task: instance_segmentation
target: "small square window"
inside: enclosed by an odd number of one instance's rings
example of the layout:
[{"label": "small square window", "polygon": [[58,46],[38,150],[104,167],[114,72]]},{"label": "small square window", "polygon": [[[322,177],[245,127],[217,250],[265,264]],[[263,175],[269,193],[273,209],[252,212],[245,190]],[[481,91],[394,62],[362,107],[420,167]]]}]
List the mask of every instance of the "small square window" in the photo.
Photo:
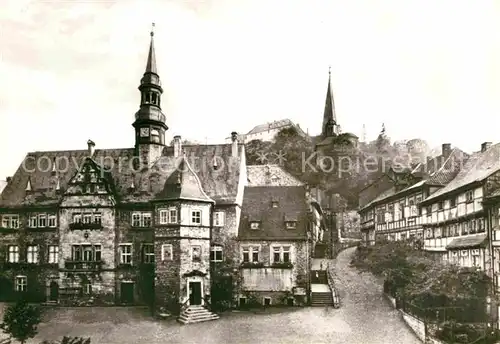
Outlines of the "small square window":
[{"label": "small square window", "polygon": [[201,211],[197,210],[193,210],[191,213],[191,224],[197,225],[201,225]]},{"label": "small square window", "polygon": [[224,212],[218,211],[219,212],[214,212],[214,226],[219,227],[225,226],[224,225]]},{"label": "small square window", "polygon": [[192,245],[191,251],[192,261],[196,262],[200,262],[201,260],[201,246],[197,245],[193,246]]},{"label": "small square window", "polygon": [[266,306],[270,306],[271,304],[271,298],[269,297],[264,297],[264,305]]},{"label": "small square window", "polygon": [[250,228],[255,230],[260,228],[260,223],[255,221],[250,223]]},{"label": "small square window", "polygon": [[15,290],[19,292],[26,292],[27,290],[27,277],[25,276],[16,276],[15,281]]},{"label": "small square window", "polygon": [[169,261],[173,259],[173,248],[171,244],[163,244],[161,247],[161,260],[164,261]]},{"label": "small square window", "polygon": [[289,229],[296,229],[296,221],[290,221],[286,222],[286,228]]},{"label": "small square window", "polygon": [[215,246],[211,248],[210,255],[210,260],[213,262],[222,262],[223,260],[223,248],[220,246]]}]

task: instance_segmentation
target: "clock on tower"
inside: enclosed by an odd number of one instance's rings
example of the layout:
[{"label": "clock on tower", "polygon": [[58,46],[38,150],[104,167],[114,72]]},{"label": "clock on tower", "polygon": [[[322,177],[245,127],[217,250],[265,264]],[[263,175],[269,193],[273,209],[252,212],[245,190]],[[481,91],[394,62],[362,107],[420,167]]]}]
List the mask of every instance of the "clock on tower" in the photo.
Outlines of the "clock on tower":
[{"label": "clock on tower", "polygon": [[140,136],[143,137],[148,137],[149,135],[149,128],[141,128],[140,131]]}]

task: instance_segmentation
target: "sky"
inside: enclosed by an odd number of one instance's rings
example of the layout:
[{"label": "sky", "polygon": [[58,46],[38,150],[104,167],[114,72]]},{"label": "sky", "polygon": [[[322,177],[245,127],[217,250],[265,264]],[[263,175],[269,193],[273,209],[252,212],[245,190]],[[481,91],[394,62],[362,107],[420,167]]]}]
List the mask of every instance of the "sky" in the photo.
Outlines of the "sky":
[{"label": "sky", "polygon": [[500,1],[432,0],[186,0],[55,1],[0,0],[0,156],[0,180],[13,175],[28,151],[86,149],[87,139],[93,139],[97,149],[130,147],[134,145],[133,120],[141,99],[137,88],[145,68],[152,21],[155,25],[155,46],[158,69],[164,90],[162,105],[169,128],[167,142],[175,135],[203,142],[223,142],[233,130],[244,134],[260,123],[289,118],[314,135],[320,133],[330,65],[337,118],[343,130],[363,137],[363,123],[368,141],[375,139],[383,123],[391,140],[423,138],[434,147],[448,142],[468,152],[479,150],[482,141],[500,142],[498,119],[500,112]]}]

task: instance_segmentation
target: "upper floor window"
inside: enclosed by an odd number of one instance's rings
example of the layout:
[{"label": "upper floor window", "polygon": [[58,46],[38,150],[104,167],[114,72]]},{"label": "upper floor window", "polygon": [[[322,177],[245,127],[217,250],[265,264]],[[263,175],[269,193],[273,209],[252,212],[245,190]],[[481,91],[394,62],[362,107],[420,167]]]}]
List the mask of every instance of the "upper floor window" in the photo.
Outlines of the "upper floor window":
[{"label": "upper floor window", "polygon": [[467,191],[465,195],[466,198],[466,202],[472,202],[474,197],[473,191]]},{"label": "upper floor window", "polygon": [[225,213],[221,211],[216,211],[218,212],[214,212],[214,226],[219,227],[220,227],[224,226],[225,220]]},{"label": "upper floor window", "polygon": [[169,261],[173,259],[173,248],[171,244],[163,244],[161,247],[161,260],[164,261]]},{"label": "upper floor window", "polygon": [[101,245],[72,245],[72,260],[75,261],[93,262],[97,262],[101,261]]},{"label": "upper floor window", "polygon": [[438,210],[443,210],[444,208],[444,201],[440,201],[439,203],[438,201]]},{"label": "upper floor window", "polygon": [[38,246],[35,245],[31,245],[27,247],[27,263],[38,263]]},{"label": "upper floor window", "polygon": [[48,263],[51,264],[57,264],[59,261],[59,247],[56,245],[52,245],[48,246]]},{"label": "upper floor window", "polygon": [[272,259],[272,263],[290,263],[291,261],[290,250],[291,250],[290,246],[273,246],[272,249],[272,256],[271,254]]},{"label": "upper floor window", "polygon": [[197,262],[201,261],[201,246],[197,245],[193,245],[191,248],[191,253],[192,261]]},{"label": "upper floor window", "polygon": [[135,227],[150,227],[151,225],[151,212],[134,212],[132,215],[132,226]]},{"label": "upper floor window", "polygon": [[223,250],[222,246],[214,246],[211,248],[210,255],[210,261],[215,262],[222,262],[223,260]]},{"label": "upper floor window", "polygon": [[132,264],[132,244],[121,244],[119,245],[120,251],[120,264]]},{"label": "upper floor window", "polygon": [[161,209],[159,212],[159,223],[162,224],[174,224],[178,222],[177,209],[175,208],[170,208],[168,209]]},{"label": "upper floor window", "polygon": [[8,247],[8,254],[7,259],[9,263],[18,263],[19,261],[19,246],[15,245],[11,245],[9,246]]},{"label": "upper floor window", "polygon": [[450,208],[456,207],[457,201],[456,197],[454,197],[450,199]]},{"label": "upper floor window", "polygon": [[201,225],[201,211],[199,210],[194,210],[192,211],[191,212],[191,224],[196,225]]},{"label": "upper floor window", "polygon": [[38,214],[38,227],[45,228],[43,227],[47,227],[47,214]]},{"label": "upper floor window", "polygon": [[2,220],[2,226],[3,228],[7,228],[18,229],[19,227],[19,215],[15,214],[5,214],[1,216]]},{"label": "upper floor window", "polygon": [[143,244],[142,249],[142,259],[143,263],[154,263],[155,254],[154,253],[154,244]]},{"label": "upper floor window", "polygon": [[297,224],[296,221],[287,221],[286,224],[286,228],[289,229],[296,229]]},{"label": "upper floor window", "polygon": [[27,290],[27,277],[25,276],[16,276],[15,279],[15,290],[19,292],[26,292]]},{"label": "upper floor window", "polygon": [[101,224],[102,215],[98,212],[86,212],[84,213],[79,213],[73,214],[73,218],[72,220],[74,224]]},{"label": "upper floor window", "polygon": [[259,262],[260,251],[260,247],[256,246],[249,246],[247,247],[242,247],[242,262],[246,263],[249,262]]},{"label": "upper floor window", "polygon": [[427,216],[431,216],[432,212],[432,206],[427,206],[426,208],[426,212]]}]

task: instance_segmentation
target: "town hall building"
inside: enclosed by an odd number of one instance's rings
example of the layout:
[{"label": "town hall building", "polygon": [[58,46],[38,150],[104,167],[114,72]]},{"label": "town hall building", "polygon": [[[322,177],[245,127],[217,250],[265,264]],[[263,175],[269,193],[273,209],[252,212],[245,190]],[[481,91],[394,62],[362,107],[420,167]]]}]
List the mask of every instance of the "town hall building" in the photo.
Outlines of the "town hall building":
[{"label": "town hall building", "polygon": [[[85,305],[114,304],[145,304],[179,313],[191,306],[206,308],[214,301],[213,280],[217,264],[228,264],[229,284],[237,285],[240,264],[259,261],[257,254],[248,255],[247,246],[241,248],[237,240],[260,240],[263,248],[267,230],[272,230],[274,242],[284,242],[279,255],[272,255],[273,262],[260,261],[262,267],[289,270],[293,279],[283,283],[274,279],[270,285],[283,285],[287,304],[294,304],[293,288],[299,284],[306,289],[309,264],[302,258],[306,245],[312,250],[320,229],[310,225],[319,221],[312,219],[307,187],[276,166],[266,172],[266,182],[257,180],[257,168],[247,170],[244,145],[238,141],[236,132],[231,133],[232,143],[213,145],[183,145],[180,135],[174,137],[173,146],[165,145],[165,134],[168,129],[166,117],[161,108],[162,88],[156,66],[153,31],[145,71],[139,86],[141,102],[133,123],[135,131],[135,144],[133,148],[115,149],[99,149],[90,139],[84,150],[29,152],[0,195],[0,268],[4,272],[0,279],[0,299],[11,300],[19,294],[25,295],[30,301]],[[243,209],[245,202],[265,201],[266,187],[272,187],[274,198],[269,198],[267,207]],[[241,300],[243,296],[229,293],[226,301]],[[264,290],[260,290],[265,297],[275,297]],[[281,202],[278,209],[273,208],[276,201]],[[246,220],[240,222],[243,212]],[[285,275],[275,271],[274,276]],[[270,256],[262,251],[261,257]],[[272,212],[272,220],[266,216]]]}]

